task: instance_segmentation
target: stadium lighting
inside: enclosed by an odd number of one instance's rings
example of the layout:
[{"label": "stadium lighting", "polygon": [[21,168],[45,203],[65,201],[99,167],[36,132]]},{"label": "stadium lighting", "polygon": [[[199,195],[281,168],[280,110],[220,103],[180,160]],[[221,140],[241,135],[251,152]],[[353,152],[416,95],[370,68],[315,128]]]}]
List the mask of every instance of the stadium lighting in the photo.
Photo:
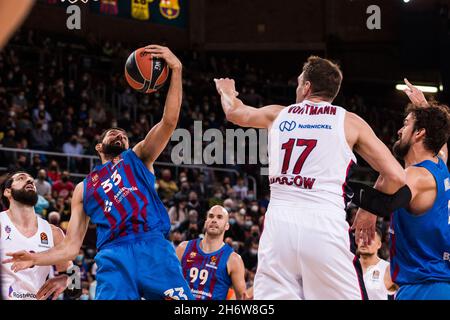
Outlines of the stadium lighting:
[{"label": "stadium lighting", "polygon": [[[426,93],[437,93],[438,91],[438,87],[434,86],[424,86],[416,85],[414,86],[423,92]],[[408,87],[404,84],[397,84],[395,88],[396,88],[396,90],[402,91]]]},{"label": "stadium lighting", "polygon": [[404,3],[406,3],[410,2],[410,0],[403,0]]}]

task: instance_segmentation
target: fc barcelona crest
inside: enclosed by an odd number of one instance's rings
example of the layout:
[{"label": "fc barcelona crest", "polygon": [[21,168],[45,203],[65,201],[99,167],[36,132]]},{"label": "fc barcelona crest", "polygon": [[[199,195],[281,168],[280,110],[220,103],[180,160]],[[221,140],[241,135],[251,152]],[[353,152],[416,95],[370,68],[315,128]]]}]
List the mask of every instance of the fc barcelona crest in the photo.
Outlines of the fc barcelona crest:
[{"label": "fc barcelona crest", "polygon": [[178,17],[180,13],[180,8],[178,0],[161,0],[160,3],[160,12],[165,18],[170,19],[174,19]]}]

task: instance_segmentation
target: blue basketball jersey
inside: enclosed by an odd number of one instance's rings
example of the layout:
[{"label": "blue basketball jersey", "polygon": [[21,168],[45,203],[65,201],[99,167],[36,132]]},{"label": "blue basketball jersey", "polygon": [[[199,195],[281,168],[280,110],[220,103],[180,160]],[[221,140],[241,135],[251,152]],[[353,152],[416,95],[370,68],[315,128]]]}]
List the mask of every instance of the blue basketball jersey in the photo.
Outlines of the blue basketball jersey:
[{"label": "blue basketball jersey", "polygon": [[415,165],[427,169],[435,178],[437,189],[437,193],[433,208],[420,215],[413,215],[405,209],[396,210],[391,216],[390,239],[391,274],[393,281],[399,285],[416,284],[434,282],[450,282],[450,181],[448,168],[440,158],[438,163],[427,160]]},{"label": "blue basketball jersey", "polygon": [[84,179],[84,186],[83,205],[85,213],[89,216],[92,222],[97,225],[97,247],[100,249],[110,244],[128,241],[141,237],[150,232],[161,232],[166,238],[170,230],[170,222],[168,214],[155,189],[155,177],[133,151],[129,149],[111,161],[95,167],[93,171]]},{"label": "blue basketball jersey", "polygon": [[227,294],[232,282],[227,270],[227,263],[228,259],[234,250],[227,244],[223,245],[219,250],[211,253],[205,253],[201,250],[200,245],[201,239],[196,239],[188,242],[187,246],[184,253],[181,261],[184,278],[186,279],[196,300],[226,300]]}]

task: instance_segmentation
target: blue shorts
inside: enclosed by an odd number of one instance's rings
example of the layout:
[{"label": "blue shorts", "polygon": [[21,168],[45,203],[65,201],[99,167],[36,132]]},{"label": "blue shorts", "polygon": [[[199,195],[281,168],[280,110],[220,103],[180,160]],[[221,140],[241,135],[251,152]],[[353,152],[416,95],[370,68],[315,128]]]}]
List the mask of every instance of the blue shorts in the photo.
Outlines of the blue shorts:
[{"label": "blue shorts", "polygon": [[398,291],[395,297],[396,300],[450,300],[450,283],[444,282],[432,282],[428,283],[425,283],[413,285],[402,285]]},{"label": "blue shorts", "polygon": [[182,300],[194,300],[189,287],[182,273],[181,265],[170,242],[164,238],[162,234],[147,233],[135,239],[115,245],[110,245],[103,249],[96,255],[95,260],[98,268],[96,277],[97,283],[95,300],[139,300],[143,298],[147,300],[169,299]]}]

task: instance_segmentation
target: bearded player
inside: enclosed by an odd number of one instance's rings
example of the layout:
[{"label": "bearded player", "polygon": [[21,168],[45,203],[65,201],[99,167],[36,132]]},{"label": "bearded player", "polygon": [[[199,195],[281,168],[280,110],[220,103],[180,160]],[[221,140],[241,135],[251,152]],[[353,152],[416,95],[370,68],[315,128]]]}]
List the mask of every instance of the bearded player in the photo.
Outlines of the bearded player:
[{"label": "bearded player", "polygon": [[44,253],[17,252],[11,255],[12,269],[17,272],[33,265],[47,265],[73,258],[78,254],[90,220],[97,225],[97,243],[98,253],[95,259],[98,267],[96,299],[119,300],[158,299],[185,299],[192,298],[189,287],[183,277],[181,267],[172,245],[166,238],[170,230],[170,221],[166,210],[155,190],[155,180],[153,164],[165,147],[177,125],[182,99],[182,63],[168,48],[156,45],[146,46],[145,52],[157,58],[163,58],[172,72],[171,80],[162,120],[152,128],[144,139],[130,150],[126,132],[118,128],[109,129],[104,132],[96,148],[102,163],[93,170],[84,181],[76,186],[72,200],[72,212],[65,240],[54,248]]},{"label": "bearded player", "polygon": [[178,246],[176,252],[178,257],[181,262],[184,276],[188,282],[193,294],[197,300],[226,300],[227,294],[230,286],[233,286],[236,295],[236,299],[241,300],[246,298],[245,268],[241,258],[229,245],[224,243],[224,233],[229,229],[228,216],[228,211],[221,206],[215,205],[208,211],[205,223],[205,237],[183,242]]},{"label": "bearded player", "polygon": [[[34,207],[38,200],[38,196],[33,178],[28,173],[19,171],[8,175],[1,187],[1,193],[2,201],[8,209],[0,213],[0,242],[3,252],[22,250],[29,252],[41,252],[61,243],[65,237],[62,230],[42,219],[35,213]],[[2,273],[1,280],[3,291],[3,298],[11,300],[22,300],[47,299],[50,295],[54,300],[67,288],[68,275],[57,276],[45,282],[52,270],[52,266],[36,266],[16,273],[12,271],[9,263],[1,265]],[[57,272],[66,272],[71,263],[67,261],[56,265]],[[2,254],[1,260],[6,259],[6,255]]]},{"label": "bearded player", "polygon": [[[380,216],[391,216],[390,237],[391,279],[400,287],[394,298],[401,300],[450,300],[450,178],[448,169],[446,165],[448,154],[446,143],[450,135],[450,114],[447,106],[428,103],[420,90],[414,87],[405,79],[408,87],[405,91],[413,104],[407,108],[403,126],[398,132],[399,138],[393,148],[394,154],[399,158],[404,160],[407,184],[411,191],[411,198],[406,208],[396,210],[391,214],[391,210],[383,210],[378,212],[370,211]],[[362,211],[357,214],[362,215],[365,219],[375,221],[376,217],[366,211]],[[371,189],[362,188],[370,199]],[[386,180],[380,183],[390,184]],[[378,179],[377,184],[382,180]]]}]

